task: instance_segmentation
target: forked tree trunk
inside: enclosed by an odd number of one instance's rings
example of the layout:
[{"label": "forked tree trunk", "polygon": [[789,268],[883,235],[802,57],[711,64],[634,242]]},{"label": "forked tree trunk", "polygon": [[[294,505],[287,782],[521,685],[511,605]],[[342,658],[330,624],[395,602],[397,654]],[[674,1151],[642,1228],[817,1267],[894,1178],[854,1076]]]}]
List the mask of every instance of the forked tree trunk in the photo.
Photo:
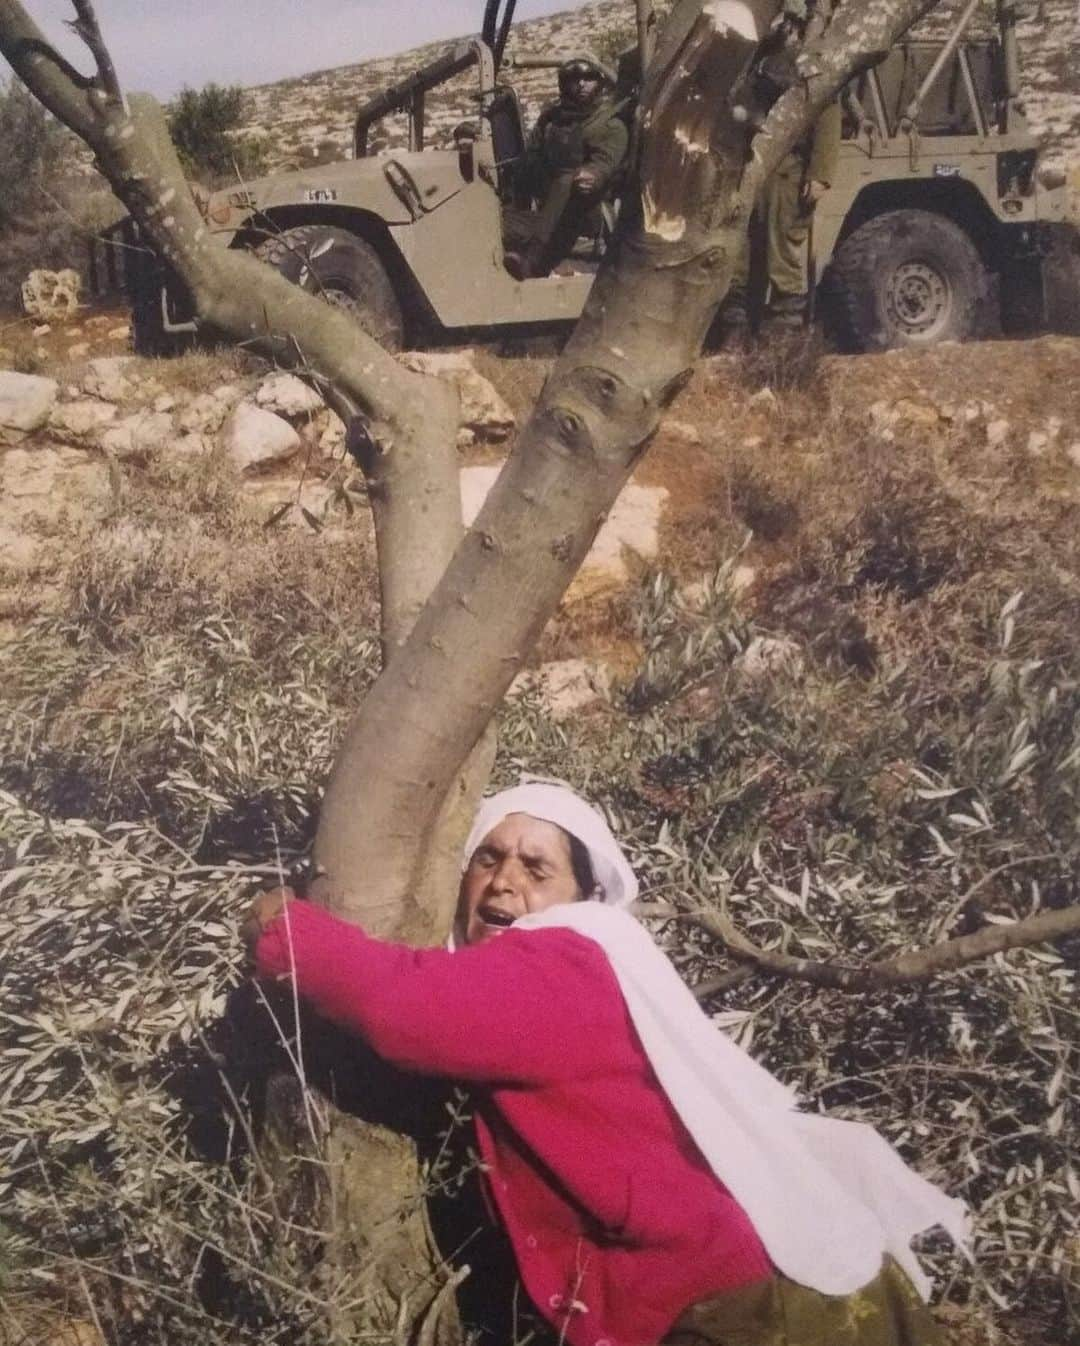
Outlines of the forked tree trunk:
[{"label": "forked tree trunk", "polygon": [[[862,59],[886,48],[931,0],[848,0],[806,65],[804,84],[780,101],[751,149],[731,96],[777,10],[779,0],[682,0],[664,28],[642,100],[639,187],[625,204],[615,248],[602,267],[583,315],[479,517],[461,543],[452,399],[444,387],[408,374],[350,323],[249,258],[211,246],[151,100],[124,103],[99,39],[89,0],[76,0],[82,28],[98,62],[98,82],[84,81],[45,43],[18,0],[0,0],[0,48],[26,84],[92,147],[103,171],[144,232],[186,282],[202,320],[303,373],[353,420],[351,434],[364,444],[379,542],[388,664],[346,734],[327,791],[314,851],[316,894],[342,915],[374,932],[426,943],[445,934],[453,910],[456,846],[485,769],[475,756],[495,709],[553,612],[661,417],[687,378],[725,290],[757,187]],[[365,1302],[332,1322],[334,1339],[453,1340],[457,1330],[423,1218],[416,1158],[399,1139],[337,1115],[330,1125],[330,1272],[364,1266]]]}]

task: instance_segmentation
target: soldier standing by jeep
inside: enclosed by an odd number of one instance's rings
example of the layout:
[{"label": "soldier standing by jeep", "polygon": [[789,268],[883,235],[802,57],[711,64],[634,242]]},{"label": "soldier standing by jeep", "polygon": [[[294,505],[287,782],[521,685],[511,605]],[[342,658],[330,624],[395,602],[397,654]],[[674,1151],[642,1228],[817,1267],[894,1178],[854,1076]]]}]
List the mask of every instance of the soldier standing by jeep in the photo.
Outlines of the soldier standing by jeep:
[{"label": "soldier standing by jeep", "polygon": [[[841,145],[842,115],[838,101],[826,106],[810,134],[788,154],[765,184],[752,227],[763,230],[767,299],[765,317],[788,326],[803,322],[808,299],[808,253],[813,211],[834,181]],[[776,98],[799,78],[793,59],[806,26],[807,10],[801,0],[789,0],[754,74],[752,96],[756,106],[754,121],[761,121]],[[751,249],[749,236],[736,262],[729,295],[722,314],[726,342],[743,339],[747,328]]]},{"label": "soldier standing by jeep", "polygon": [[765,186],[761,207],[765,232],[767,277],[769,288],[765,317],[792,324],[802,322],[806,312],[808,296],[808,246],[814,209],[834,181],[841,140],[841,109],[837,102],[826,107],[809,137],[784,159]]},{"label": "soldier standing by jeep", "polygon": [[621,115],[622,105],[614,98],[615,77],[597,62],[583,57],[562,63],[558,75],[560,98],[543,110],[530,137],[528,152],[516,178],[518,199],[539,202],[535,211],[520,206],[508,208],[504,216],[505,261],[507,269],[518,280],[545,275],[571,251],[591,212],[602,201],[628,150],[628,129]]}]

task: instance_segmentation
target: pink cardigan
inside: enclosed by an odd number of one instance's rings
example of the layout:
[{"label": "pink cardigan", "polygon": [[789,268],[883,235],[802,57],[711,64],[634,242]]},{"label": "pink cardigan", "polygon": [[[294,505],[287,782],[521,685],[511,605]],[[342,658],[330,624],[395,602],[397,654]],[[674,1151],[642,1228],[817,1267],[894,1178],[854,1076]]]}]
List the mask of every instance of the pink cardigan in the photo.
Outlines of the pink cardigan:
[{"label": "pink cardigan", "polygon": [[[660,1089],[627,1014],[616,979],[600,946],[571,930],[513,931],[453,953],[380,942],[309,903],[291,902],[288,913],[298,992],[319,1014],[361,1035],[381,1056],[406,1069],[472,1082],[477,1088],[477,1132],[491,1194],[511,1239],[524,1285],[539,1309],[573,1346],[655,1346],[686,1307],[699,1300],[770,1277],[772,1266],[746,1214],[709,1169]],[[263,934],[255,951],[258,976],[276,977],[291,966],[285,920],[278,917]]]}]

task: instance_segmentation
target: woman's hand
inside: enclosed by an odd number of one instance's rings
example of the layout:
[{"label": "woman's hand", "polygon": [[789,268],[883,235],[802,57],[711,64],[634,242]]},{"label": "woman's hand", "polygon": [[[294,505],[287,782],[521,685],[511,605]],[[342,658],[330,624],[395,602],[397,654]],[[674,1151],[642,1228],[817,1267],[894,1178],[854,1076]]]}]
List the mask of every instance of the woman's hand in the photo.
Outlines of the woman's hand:
[{"label": "woman's hand", "polygon": [[286,903],[295,899],[295,894],[290,887],[278,887],[259,894],[252,902],[241,928],[241,937],[250,956],[254,956],[255,947],[261,934],[284,910]]}]

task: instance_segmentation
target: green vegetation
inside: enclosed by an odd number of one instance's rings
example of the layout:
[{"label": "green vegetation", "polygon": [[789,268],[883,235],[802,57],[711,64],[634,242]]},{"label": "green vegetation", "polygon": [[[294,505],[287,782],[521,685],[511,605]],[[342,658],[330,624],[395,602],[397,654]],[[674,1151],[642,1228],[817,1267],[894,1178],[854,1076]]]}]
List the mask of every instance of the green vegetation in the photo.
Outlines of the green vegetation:
[{"label": "green vegetation", "polygon": [[70,167],[75,144],[70,134],[53,119],[20,81],[14,79],[0,85],[0,231],[6,232],[15,228],[28,216],[40,211],[42,189]]},{"label": "green vegetation", "polygon": [[17,79],[0,84],[0,309],[19,308],[21,285],[32,268],[83,268],[88,240],[98,227],[116,217],[117,206],[97,175],[79,172],[75,141],[71,134],[51,117]]},{"label": "green vegetation", "polygon": [[169,129],[186,172],[213,188],[225,181],[256,177],[263,171],[266,149],[264,138],[239,134],[246,115],[248,96],[240,86],[226,86],[210,83],[200,90],[184,88],[168,111]]}]

